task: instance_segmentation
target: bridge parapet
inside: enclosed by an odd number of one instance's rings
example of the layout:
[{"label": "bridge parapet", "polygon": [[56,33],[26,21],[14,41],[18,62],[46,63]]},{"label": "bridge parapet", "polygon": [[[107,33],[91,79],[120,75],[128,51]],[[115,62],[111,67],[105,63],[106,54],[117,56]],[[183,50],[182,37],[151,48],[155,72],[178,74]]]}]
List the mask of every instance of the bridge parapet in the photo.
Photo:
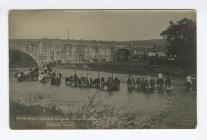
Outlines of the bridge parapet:
[{"label": "bridge parapet", "polygon": [[129,41],[97,41],[89,40],[91,41],[85,40],[69,40],[49,39],[10,39],[9,42],[9,47],[12,49],[16,49],[24,52],[28,54],[32,57],[34,58],[38,65],[43,65],[46,63],[59,61],[63,63],[68,63],[93,62],[94,60],[103,61],[101,60],[108,61],[112,61],[114,57],[114,56],[119,49],[127,49],[132,54],[135,52],[142,52],[145,50],[142,48],[151,48],[154,46],[150,45],[146,46],[135,43],[137,42]]}]

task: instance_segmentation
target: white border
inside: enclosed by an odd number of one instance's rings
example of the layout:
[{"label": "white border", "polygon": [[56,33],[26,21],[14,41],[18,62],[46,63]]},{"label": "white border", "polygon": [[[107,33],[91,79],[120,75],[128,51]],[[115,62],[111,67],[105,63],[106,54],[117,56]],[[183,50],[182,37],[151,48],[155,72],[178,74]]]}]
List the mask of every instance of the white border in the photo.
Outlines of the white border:
[{"label": "white border", "polygon": [[[76,140],[83,139],[97,140],[95,139],[106,140],[112,139],[115,140],[136,139],[136,140],[140,139],[177,140],[181,139],[184,140],[199,140],[207,138],[207,84],[206,86],[207,80],[207,61],[206,63],[207,57],[206,53],[207,51],[207,47],[205,43],[207,30],[207,21],[206,17],[207,11],[207,2],[203,0],[132,0],[103,0],[101,1],[95,0],[26,0],[0,0],[0,71],[1,76],[0,85],[0,139],[30,140],[34,140],[41,139],[43,140],[48,139],[52,140],[59,139],[72,139]],[[9,99],[8,88],[8,10],[12,9],[196,9],[197,11],[197,52],[197,56],[198,68],[197,66],[198,90],[197,97],[198,119],[197,117],[198,124],[196,129],[188,130],[169,130],[171,129],[164,130],[160,129],[156,130],[24,130],[26,131],[20,130],[10,130],[9,125],[9,120],[8,103]]]}]

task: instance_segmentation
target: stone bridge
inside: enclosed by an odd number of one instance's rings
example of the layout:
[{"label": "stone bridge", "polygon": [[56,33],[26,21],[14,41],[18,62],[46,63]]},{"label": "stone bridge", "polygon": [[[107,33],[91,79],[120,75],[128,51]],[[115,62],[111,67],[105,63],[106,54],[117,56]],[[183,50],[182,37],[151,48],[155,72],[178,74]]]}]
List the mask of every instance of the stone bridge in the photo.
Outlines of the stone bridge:
[{"label": "stone bridge", "polygon": [[113,61],[116,56],[116,52],[119,50],[123,50],[127,51],[131,54],[143,54],[146,48],[151,48],[154,46],[152,45],[140,45],[138,42],[134,41],[107,41],[85,40],[71,40],[49,39],[10,39],[9,42],[9,49],[13,49],[21,51],[30,55],[36,62],[39,66],[50,62],[55,62],[59,61],[63,63],[81,63],[85,62],[102,61]]}]

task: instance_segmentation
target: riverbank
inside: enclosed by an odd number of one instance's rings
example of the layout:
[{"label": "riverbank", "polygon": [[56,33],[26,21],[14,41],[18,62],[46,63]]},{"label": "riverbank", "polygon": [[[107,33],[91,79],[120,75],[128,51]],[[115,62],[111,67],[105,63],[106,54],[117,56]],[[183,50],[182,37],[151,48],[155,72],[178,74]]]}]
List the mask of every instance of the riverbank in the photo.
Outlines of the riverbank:
[{"label": "riverbank", "polygon": [[[66,113],[53,106],[51,108],[38,105],[32,105],[28,106],[10,101],[10,125],[11,129],[118,129],[130,129],[134,128],[139,129],[194,129],[197,123],[196,106],[196,100],[193,100],[197,97],[189,98],[187,102],[183,102],[183,100],[176,101],[176,103],[171,103],[170,107],[166,110],[155,114],[144,119],[140,121],[139,118],[142,113],[141,112],[138,114],[130,112],[125,112],[119,113],[113,108],[109,106],[104,106],[100,104],[95,104],[94,102],[95,98],[90,97],[88,102],[74,112]],[[194,94],[189,96],[195,96]],[[185,115],[185,118],[182,117]]]},{"label": "riverbank", "polygon": [[149,65],[145,63],[136,64],[134,63],[73,63],[69,64],[58,64],[54,67],[59,68],[69,69],[78,70],[86,70],[93,71],[110,72],[128,74],[130,73],[135,74],[144,75],[149,74],[153,76],[157,76],[157,72],[161,72],[165,74],[169,74],[172,76],[178,77],[182,77],[183,78],[186,74],[186,72],[181,68],[173,66],[163,65]]}]

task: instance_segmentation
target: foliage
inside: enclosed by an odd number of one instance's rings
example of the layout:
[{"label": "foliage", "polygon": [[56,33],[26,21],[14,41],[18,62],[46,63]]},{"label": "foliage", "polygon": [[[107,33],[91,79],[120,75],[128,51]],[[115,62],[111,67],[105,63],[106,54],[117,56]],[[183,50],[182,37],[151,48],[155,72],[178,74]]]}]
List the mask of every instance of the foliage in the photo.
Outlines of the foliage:
[{"label": "foliage", "polygon": [[164,39],[166,39],[169,44],[168,47],[168,53],[169,57],[171,55],[175,56],[176,54],[176,59],[181,62],[184,62],[179,64],[184,65],[182,64],[187,63],[188,64],[186,68],[193,67],[191,66],[195,67],[196,63],[196,22],[190,19],[185,18],[176,22],[171,21],[170,20],[168,28],[159,34],[161,35]]}]

